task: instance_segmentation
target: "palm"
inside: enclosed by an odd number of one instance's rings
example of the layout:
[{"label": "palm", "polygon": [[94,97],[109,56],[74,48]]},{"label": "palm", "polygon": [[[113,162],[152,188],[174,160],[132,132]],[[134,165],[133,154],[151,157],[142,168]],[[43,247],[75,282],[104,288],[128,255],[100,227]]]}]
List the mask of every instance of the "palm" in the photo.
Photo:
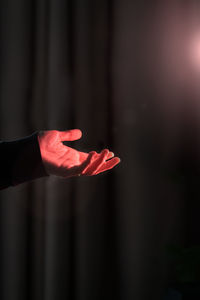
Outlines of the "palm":
[{"label": "palm", "polygon": [[109,150],[105,149],[99,154],[94,151],[87,153],[78,151],[70,147],[63,145],[62,141],[69,141],[79,139],[82,135],[80,130],[71,130],[64,132],[54,130],[49,131],[45,131],[40,133],[38,138],[41,152],[41,154],[46,171],[50,174],[64,177],[68,177],[80,175],[94,175],[112,168],[120,162],[119,158],[114,158],[109,160],[106,165],[106,160],[110,159],[113,155]]}]

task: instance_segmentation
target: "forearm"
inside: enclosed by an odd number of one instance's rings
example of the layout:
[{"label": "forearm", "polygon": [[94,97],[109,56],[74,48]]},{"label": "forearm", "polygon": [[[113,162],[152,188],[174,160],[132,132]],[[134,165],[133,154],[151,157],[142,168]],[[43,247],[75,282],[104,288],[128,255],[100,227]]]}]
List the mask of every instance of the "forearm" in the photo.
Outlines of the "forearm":
[{"label": "forearm", "polygon": [[44,168],[41,157],[40,150],[37,137],[39,132],[35,132],[31,135],[20,139],[15,140],[7,141],[0,142],[0,189],[6,188],[10,186],[14,186],[40,177],[48,176]]}]

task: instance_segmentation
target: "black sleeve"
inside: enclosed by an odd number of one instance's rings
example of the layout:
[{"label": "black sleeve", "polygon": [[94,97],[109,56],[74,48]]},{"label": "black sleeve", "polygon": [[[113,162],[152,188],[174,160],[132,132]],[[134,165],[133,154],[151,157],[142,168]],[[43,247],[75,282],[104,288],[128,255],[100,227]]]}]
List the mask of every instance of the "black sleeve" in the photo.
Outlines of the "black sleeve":
[{"label": "black sleeve", "polygon": [[38,137],[38,132],[35,132],[31,135],[20,139],[8,141],[4,141],[0,142],[0,190],[8,187],[17,185],[24,182],[36,179],[41,177],[48,176],[45,170],[43,165],[39,146]]}]

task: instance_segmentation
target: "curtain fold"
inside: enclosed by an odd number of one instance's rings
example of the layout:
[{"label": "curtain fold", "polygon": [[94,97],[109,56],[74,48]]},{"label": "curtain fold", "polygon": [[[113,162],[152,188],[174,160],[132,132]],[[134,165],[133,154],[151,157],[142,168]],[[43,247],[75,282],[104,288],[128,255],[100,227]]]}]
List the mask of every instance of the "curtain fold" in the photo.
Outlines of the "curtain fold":
[{"label": "curtain fold", "polygon": [[[172,243],[182,243],[185,239],[185,219],[187,215],[183,185],[176,183],[164,173],[158,162],[163,161],[166,154],[168,163],[173,163],[174,145],[170,137],[171,131],[181,124],[172,123],[166,111],[166,118],[161,119],[159,104],[166,95],[164,87],[166,83],[162,71],[158,71],[162,55],[156,57],[154,50],[160,51],[159,44],[167,21],[164,17],[166,8],[155,1],[151,4],[147,1],[40,0],[2,0],[0,4],[1,19],[0,38],[0,129],[1,139],[10,139],[27,135],[36,130],[63,130],[79,128],[84,132],[81,140],[65,144],[86,152],[108,148],[122,159],[121,165],[109,172],[94,177],[63,179],[52,176],[44,178],[2,191],[0,197],[0,299],[5,300],[29,299],[34,300],[98,300],[117,299],[130,300],[163,299],[168,282],[169,268],[165,254],[166,246]],[[159,75],[163,79],[161,88],[157,88]],[[172,90],[173,99],[178,99],[177,93]],[[165,154],[165,145],[170,153]]]}]

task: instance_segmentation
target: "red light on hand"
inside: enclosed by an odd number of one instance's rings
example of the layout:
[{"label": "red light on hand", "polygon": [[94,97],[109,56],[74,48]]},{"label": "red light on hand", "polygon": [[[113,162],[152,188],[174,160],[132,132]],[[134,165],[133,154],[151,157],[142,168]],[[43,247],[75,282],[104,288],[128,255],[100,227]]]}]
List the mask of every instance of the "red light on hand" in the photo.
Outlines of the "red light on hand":
[{"label": "red light on hand", "polygon": [[62,131],[53,130],[39,132],[38,138],[42,160],[46,171],[50,175],[54,175],[67,178],[74,176],[89,176],[96,175],[107,170],[111,169],[121,161],[118,157],[114,157],[114,154],[107,149],[102,150],[102,152],[98,153],[94,151],[88,153],[82,152],[67,146],[63,145],[62,141],[74,141],[80,139],[83,133],[78,129]]}]

